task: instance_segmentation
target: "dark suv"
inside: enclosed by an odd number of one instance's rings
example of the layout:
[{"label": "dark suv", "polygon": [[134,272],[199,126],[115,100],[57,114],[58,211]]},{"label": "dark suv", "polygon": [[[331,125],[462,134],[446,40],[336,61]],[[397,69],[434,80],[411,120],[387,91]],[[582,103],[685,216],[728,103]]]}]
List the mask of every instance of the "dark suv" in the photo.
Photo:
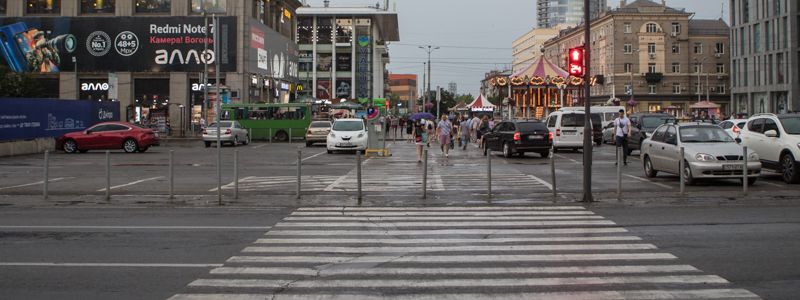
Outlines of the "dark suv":
[{"label": "dark suv", "polygon": [[515,154],[522,156],[527,152],[534,152],[538,153],[544,158],[548,157],[552,142],[548,129],[545,123],[538,121],[504,121],[495,126],[493,130],[485,135],[484,140],[484,155],[488,155],[491,151],[502,151],[504,156],[508,158]]},{"label": "dark suv", "polygon": [[629,117],[633,125],[630,136],[628,138],[628,143],[629,149],[627,154],[630,155],[635,150],[641,150],[641,143],[648,137],[660,126],[666,123],[676,123],[677,121],[673,115],[662,113],[635,113]]}]

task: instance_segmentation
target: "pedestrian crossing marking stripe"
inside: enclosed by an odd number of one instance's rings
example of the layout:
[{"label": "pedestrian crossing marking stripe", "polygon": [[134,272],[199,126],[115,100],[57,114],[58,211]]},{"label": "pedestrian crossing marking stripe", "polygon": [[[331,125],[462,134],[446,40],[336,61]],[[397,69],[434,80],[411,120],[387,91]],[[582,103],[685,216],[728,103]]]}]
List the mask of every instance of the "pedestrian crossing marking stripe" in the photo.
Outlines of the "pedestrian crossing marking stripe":
[{"label": "pedestrian crossing marking stripe", "polygon": [[552,228],[530,229],[440,229],[418,230],[392,230],[380,229],[380,231],[348,230],[275,230],[267,232],[264,236],[337,236],[341,235],[348,236],[405,236],[409,235],[426,236],[451,235],[495,235],[499,236],[504,235],[520,234],[539,235],[564,234],[578,234],[582,235],[589,234],[616,233],[626,233],[630,231],[621,227],[609,227],[607,228]]},{"label": "pedestrian crossing marking stripe", "polygon": [[462,216],[453,216],[411,217],[389,217],[391,216],[365,217],[335,216],[301,216],[297,217],[286,217],[283,221],[361,221],[365,222],[378,221],[479,221],[516,220],[594,220],[605,219],[601,216],[494,216],[488,217],[480,216],[476,217]]},{"label": "pedestrian crossing marking stripe", "polygon": [[266,299],[277,300],[317,299],[338,300],[475,300],[479,299],[484,300],[490,299],[505,300],[635,300],[647,299],[652,300],[697,299],[755,300],[760,298],[756,295],[744,289],[701,289],[697,290],[631,290],[609,291],[566,292],[526,293],[456,294],[444,294],[378,295],[328,294],[234,294],[178,294],[167,300],[216,300],[220,299],[233,300],[262,300]]},{"label": "pedestrian crossing marking stripe", "polygon": [[528,216],[551,215],[595,215],[595,213],[590,211],[544,211],[534,210],[532,211],[494,211],[484,212],[480,211],[450,212],[431,212],[427,211],[405,212],[372,212],[368,211],[360,212],[355,212],[351,211],[347,212],[293,212],[290,216],[351,216],[356,217],[360,216],[367,217],[378,217],[403,216],[412,219],[419,216],[466,216],[470,217],[489,216]]},{"label": "pedestrian crossing marking stripe", "polygon": [[470,239],[462,238],[440,238],[416,239],[395,238],[391,239],[375,238],[364,239],[346,238],[337,239],[319,238],[291,238],[287,239],[279,238],[265,238],[259,239],[254,243],[259,244],[362,244],[492,244],[538,242],[583,242],[616,241],[641,241],[641,237],[631,236],[596,236],[594,237],[557,237],[535,238],[494,238],[490,237],[486,238],[482,237]]},{"label": "pedestrian crossing marking stripe", "polygon": [[454,246],[413,246],[357,247],[291,246],[267,246],[247,247],[241,252],[248,253],[356,253],[371,254],[400,253],[420,253],[443,252],[453,251],[457,252],[478,251],[510,252],[517,251],[587,251],[594,250],[598,251],[619,250],[653,250],[658,248],[651,244],[561,244],[559,245],[513,245],[491,246],[476,246],[472,245]]},{"label": "pedestrian crossing marking stripe", "polygon": [[297,211],[334,211],[338,212],[359,211],[444,211],[454,211],[458,212],[467,211],[531,211],[540,210],[544,211],[557,210],[585,210],[585,208],[581,206],[497,206],[468,206],[466,207],[312,207],[298,208]]},{"label": "pedestrian crossing marking stripe", "polygon": [[545,278],[504,278],[488,280],[482,278],[476,279],[341,279],[306,281],[270,280],[254,279],[199,279],[189,284],[194,287],[254,288],[276,289],[283,288],[290,282],[292,288],[337,288],[341,289],[352,288],[402,288],[413,287],[418,289],[422,288],[503,287],[528,287],[551,286],[638,284],[693,284],[697,285],[712,284],[728,284],[727,280],[715,275],[676,275],[674,276],[634,276],[600,277]]},{"label": "pedestrian crossing marking stripe", "polygon": [[388,268],[382,267],[366,269],[358,268],[333,268],[325,269],[303,268],[273,267],[220,267],[212,270],[210,274],[245,275],[285,275],[308,276],[340,276],[363,275],[379,275],[383,276],[404,275],[491,275],[518,274],[627,274],[650,273],[700,273],[699,269],[689,265],[632,265],[630,266],[577,266],[555,267],[510,267],[506,268],[490,267],[455,268],[444,268],[436,267],[428,268],[420,267]]},{"label": "pedestrian crossing marking stripe", "polygon": [[673,260],[678,258],[668,253],[613,253],[611,254],[552,254],[530,255],[449,255],[419,256],[364,256],[360,257],[350,256],[233,256],[226,262],[233,263],[331,263],[342,264],[403,262],[408,263],[446,263],[463,264],[493,262],[540,262],[583,261],[613,261],[622,260],[626,261],[643,260]]},{"label": "pedestrian crossing marking stripe", "polygon": [[374,227],[440,227],[444,226],[465,227],[496,227],[519,226],[602,226],[606,225],[611,226],[617,224],[610,220],[591,221],[511,221],[493,222],[489,221],[485,222],[380,222],[376,220],[375,221],[355,222],[282,222],[275,225],[275,227]]}]

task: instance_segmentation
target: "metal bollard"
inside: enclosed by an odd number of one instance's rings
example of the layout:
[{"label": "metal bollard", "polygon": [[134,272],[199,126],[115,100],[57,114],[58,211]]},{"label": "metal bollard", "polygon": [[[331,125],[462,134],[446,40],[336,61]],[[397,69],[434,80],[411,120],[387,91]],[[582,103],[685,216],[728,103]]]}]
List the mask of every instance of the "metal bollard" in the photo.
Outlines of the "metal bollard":
[{"label": "metal bollard", "polygon": [[248,144],[252,144],[252,128],[248,128]]},{"label": "metal bollard", "polygon": [[296,199],[301,199],[302,180],[301,176],[302,168],[302,150],[298,150],[297,153],[297,178],[296,195]]},{"label": "metal bollard", "polygon": [[273,141],[273,135],[272,128],[269,128],[268,131],[269,143],[272,143]]},{"label": "metal bollard", "polygon": [[748,195],[748,187],[749,189],[748,180],[748,149],[747,147],[743,147],[743,156],[744,160],[743,165],[743,179],[742,177],[743,185],[743,195],[746,196]]},{"label": "metal bollard", "polygon": [[239,150],[234,150],[233,164],[234,172],[234,199],[237,200],[239,199],[239,160],[238,158]]},{"label": "metal bollard", "polygon": [[624,154],[624,148],[618,147],[616,147],[616,151],[617,155],[616,159],[617,163],[616,162],[617,168],[617,200],[620,201],[622,200],[622,166],[624,158],[623,156]]},{"label": "metal bollard", "polygon": [[107,149],[105,159],[106,157],[106,180],[105,199],[106,201],[110,201],[111,195],[111,176],[110,155],[110,150],[109,152]]},{"label": "metal bollard", "polygon": [[423,163],[423,169],[424,167],[423,174],[423,182],[422,180],[423,194],[422,199],[427,199],[427,188],[428,168],[428,150],[426,149],[422,151],[424,156]]},{"label": "metal bollard", "polygon": [[356,151],[356,161],[357,183],[357,195],[358,205],[361,205],[363,200],[362,193],[362,186],[361,157],[361,153],[360,151]]},{"label": "metal bollard", "polygon": [[169,153],[169,164],[168,169],[169,191],[169,199],[172,200],[175,198],[174,195],[174,150],[170,150]]},{"label": "metal bollard", "polygon": [[487,158],[487,194],[489,198],[492,198],[492,178],[491,159],[492,155],[490,151],[486,156]]},{"label": "metal bollard", "polygon": [[292,130],[293,132],[292,128],[289,128],[288,140],[289,144],[292,144],[293,135],[292,134]]},{"label": "metal bollard", "polygon": [[555,167],[555,157],[554,148],[551,147],[549,157],[550,155],[551,176],[553,195],[554,199],[553,200],[555,203],[557,200],[557,191]]},{"label": "metal bollard", "polygon": [[48,194],[49,172],[49,150],[45,150],[44,155],[43,176],[43,199],[46,200],[48,199]]},{"label": "metal bollard", "polygon": [[685,182],[684,178],[685,158],[685,148],[681,146],[680,151],[679,172],[680,191],[680,195],[683,196],[685,195]]}]

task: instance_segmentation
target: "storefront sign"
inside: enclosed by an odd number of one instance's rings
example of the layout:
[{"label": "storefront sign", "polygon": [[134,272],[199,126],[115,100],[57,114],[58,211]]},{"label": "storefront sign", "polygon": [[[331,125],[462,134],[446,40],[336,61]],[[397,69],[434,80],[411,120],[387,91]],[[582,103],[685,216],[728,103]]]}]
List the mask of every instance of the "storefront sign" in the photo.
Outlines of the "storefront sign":
[{"label": "storefront sign", "polygon": [[[0,141],[9,141],[60,136],[67,133],[83,130],[99,122],[112,121],[118,121],[120,117],[119,102],[103,102],[83,100],[30,99],[6,98],[0,98],[0,104],[4,109],[0,113]],[[41,108],[48,107],[47,111]]]},{"label": "storefront sign", "polygon": [[298,48],[295,42],[272,29],[252,19],[249,24],[250,48],[248,58],[246,64],[248,68],[247,72],[268,76],[274,79],[279,79],[291,81],[296,81],[298,77]]},{"label": "storefront sign", "polygon": [[370,87],[371,81],[370,67],[371,61],[371,43],[369,35],[369,26],[357,26],[356,30],[358,42],[357,50],[356,81],[356,98],[371,98],[371,91]]},{"label": "storefront sign", "polygon": [[85,72],[197,72],[204,70],[204,64],[214,64],[218,58],[223,72],[236,71],[236,17],[219,17],[220,55],[214,53],[213,25],[210,19],[207,39],[204,17],[75,17],[22,17],[0,19],[0,31],[8,36],[15,36],[17,43],[7,44],[0,52],[9,65],[16,66],[15,71],[56,73],[62,71],[74,72],[73,56],[76,60],[79,70]]}]

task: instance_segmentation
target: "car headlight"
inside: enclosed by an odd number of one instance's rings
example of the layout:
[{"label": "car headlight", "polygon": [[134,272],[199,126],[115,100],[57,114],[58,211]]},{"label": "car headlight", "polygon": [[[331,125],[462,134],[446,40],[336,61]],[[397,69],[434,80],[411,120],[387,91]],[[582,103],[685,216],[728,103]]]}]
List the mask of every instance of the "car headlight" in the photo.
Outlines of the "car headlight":
[{"label": "car headlight", "polygon": [[751,161],[760,161],[760,158],[757,153],[753,152],[748,155],[748,160]]},{"label": "car headlight", "polygon": [[336,138],[336,135],[334,133],[330,133],[329,136],[332,138]]},{"label": "car headlight", "polygon": [[797,144],[797,145],[800,150],[800,143]]},{"label": "car headlight", "polygon": [[362,138],[366,135],[364,133],[360,133],[358,136],[358,138]]},{"label": "car headlight", "polygon": [[708,154],[700,153],[695,156],[695,158],[697,161],[706,162],[710,161],[714,161],[717,159],[713,156]]}]

